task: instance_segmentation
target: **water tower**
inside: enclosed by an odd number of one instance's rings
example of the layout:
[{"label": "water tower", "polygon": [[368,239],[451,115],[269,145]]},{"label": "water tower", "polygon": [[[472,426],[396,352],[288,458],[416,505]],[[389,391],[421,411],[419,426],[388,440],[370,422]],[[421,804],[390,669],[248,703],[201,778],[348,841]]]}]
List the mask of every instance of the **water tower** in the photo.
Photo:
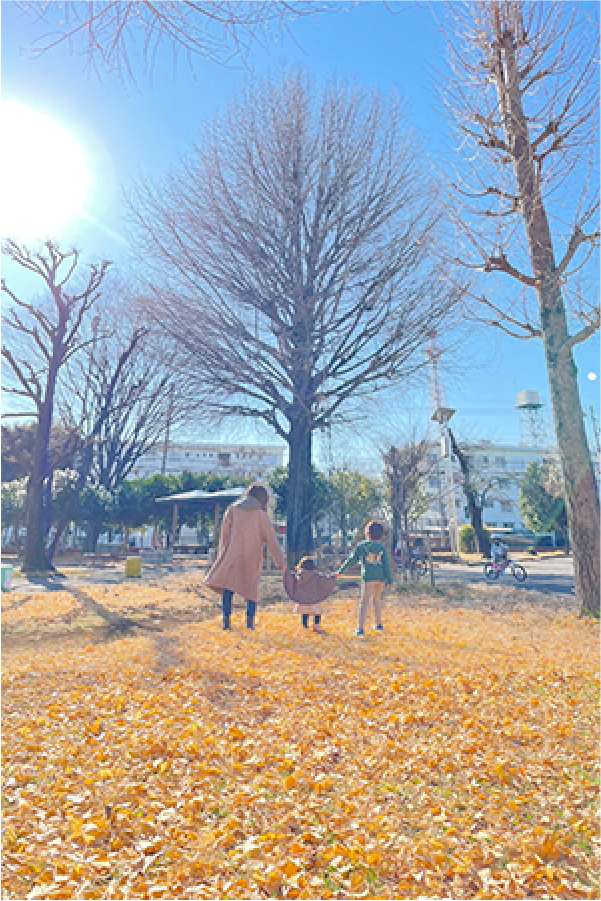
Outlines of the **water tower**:
[{"label": "water tower", "polygon": [[547,445],[546,427],[542,411],[543,405],[538,392],[530,390],[518,391],[516,407],[519,411],[520,419],[521,442],[526,445],[540,447]]}]

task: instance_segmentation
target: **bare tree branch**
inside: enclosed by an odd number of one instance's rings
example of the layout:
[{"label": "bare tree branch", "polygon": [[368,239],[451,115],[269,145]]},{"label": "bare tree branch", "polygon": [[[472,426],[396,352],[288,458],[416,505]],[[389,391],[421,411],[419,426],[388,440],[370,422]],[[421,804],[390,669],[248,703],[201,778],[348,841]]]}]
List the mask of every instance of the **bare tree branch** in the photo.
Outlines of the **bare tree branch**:
[{"label": "bare tree branch", "polygon": [[599,240],[601,233],[598,231],[591,235],[586,235],[578,224],[574,230],[563,258],[555,270],[555,277],[561,279],[582,244],[586,242],[594,243]]},{"label": "bare tree branch", "polygon": [[535,287],[536,283],[536,279],[521,272],[515,267],[509,263],[505,255],[502,253],[498,256],[490,256],[483,267],[483,272],[494,272],[492,271],[504,272],[510,275],[521,283],[530,287]]},{"label": "bare tree branch", "polygon": [[575,334],[570,337],[560,348],[558,353],[566,359],[569,359],[571,351],[575,346],[588,340],[594,333],[600,329],[601,325],[601,311],[597,310],[596,316],[594,320]]},{"label": "bare tree branch", "polygon": [[31,55],[38,56],[66,43],[73,52],[82,48],[89,68],[117,72],[124,81],[135,81],[134,70],[141,59],[144,72],[151,72],[159,47],[171,47],[174,63],[182,53],[193,70],[193,59],[198,56],[228,66],[239,60],[244,62],[252,45],[265,38],[271,29],[288,34],[290,24],[300,17],[313,16],[325,11],[336,11],[336,3],[301,0],[258,0],[254,2],[240,2],[236,0],[173,0],[80,0],[61,4],[59,12],[53,4],[20,0],[17,5],[40,24],[48,23],[50,30],[42,33],[30,49]]}]

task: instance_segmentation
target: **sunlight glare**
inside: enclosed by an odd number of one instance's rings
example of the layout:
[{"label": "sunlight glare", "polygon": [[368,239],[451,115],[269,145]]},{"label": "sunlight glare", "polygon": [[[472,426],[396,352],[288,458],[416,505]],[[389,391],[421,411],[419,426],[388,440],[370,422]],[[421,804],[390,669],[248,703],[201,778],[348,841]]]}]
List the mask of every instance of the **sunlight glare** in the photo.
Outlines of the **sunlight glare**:
[{"label": "sunlight glare", "polygon": [[10,237],[24,242],[57,237],[57,233],[81,213],[90,187],[90,176],[84,152],[73,136],[58,123],[38,112],[15,103],[2,103],[1,112],[3,136],[0,152],[1,167],[0,230],[3,238]]}]

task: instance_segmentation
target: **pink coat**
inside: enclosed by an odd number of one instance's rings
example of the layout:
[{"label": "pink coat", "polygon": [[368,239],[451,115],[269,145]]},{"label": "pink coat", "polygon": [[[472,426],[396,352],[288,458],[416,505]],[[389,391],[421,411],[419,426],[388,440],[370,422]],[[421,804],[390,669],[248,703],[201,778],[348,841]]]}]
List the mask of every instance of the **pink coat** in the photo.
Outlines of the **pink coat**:
[{"label": "pink coat", "polygon": [[263,547],[267,546],[276,564],[282,569],[285,563],[274,529],[266,513],[255,498],[248,497],[229,507],[225,514],[222,524],[218,557],[206,576],[205,583],[209,588],[220,593],[228,589],[248,600],[259,601],[259,584],[263,560]]},{"label": "pink coat", "polygon": [[302,614],[318,614],[322,612],[322,604],[336,589],[336,575],[323,574],[315,570],[303,570],[299,572],[294,572],[287,570],[284,574],[284,585],[286,592],[291,599],[297,601],[294,612]]}]

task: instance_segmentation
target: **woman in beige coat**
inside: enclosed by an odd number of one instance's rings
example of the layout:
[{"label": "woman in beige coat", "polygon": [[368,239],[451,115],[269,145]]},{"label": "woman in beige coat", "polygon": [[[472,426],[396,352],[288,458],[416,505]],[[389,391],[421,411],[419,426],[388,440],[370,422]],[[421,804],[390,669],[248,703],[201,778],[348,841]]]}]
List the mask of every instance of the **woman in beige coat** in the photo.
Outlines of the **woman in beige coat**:
[{"label": "woman in beige coat", "polygon": [[247,628],[253,629],[259,592],[259,583],[263,560],[263,548],[267,546],[277,566],[286,571],[286,565],[275,532],[266,512],[269,497],[266,488],[257,482],[248,488],[245,498],[230,506],[226,512],[222,524],[218,557],[205,578],[205,585],[222,594],[223,628],[230,630],[233,593],[237,593],[247,600]]}]

